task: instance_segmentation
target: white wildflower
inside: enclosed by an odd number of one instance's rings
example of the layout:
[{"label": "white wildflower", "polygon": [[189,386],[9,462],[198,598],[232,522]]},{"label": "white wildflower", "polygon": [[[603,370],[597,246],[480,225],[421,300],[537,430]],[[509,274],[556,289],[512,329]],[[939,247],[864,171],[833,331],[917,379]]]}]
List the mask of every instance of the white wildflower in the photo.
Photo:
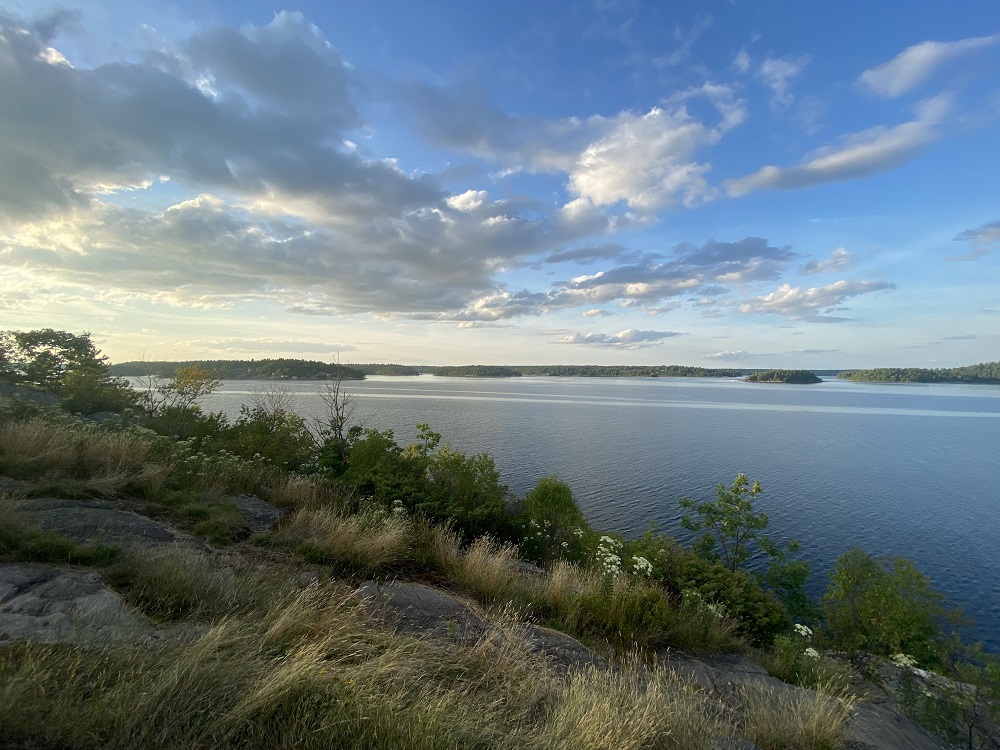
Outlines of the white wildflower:
[{"label": "white wildflower", "polygon": [[795,624],[794,627],[795,632],[804,637],[810,637],[813,635],[813,631],[807,626],[803,624]]},{"label": "white wildflower", "polygon": [[914,657],[901,653],[897,653],[892,655],[891,655],[889,659],[892,664],[902,668],[911,668],[911,669],[917,665],[917,661]]},{"label": "white wildflower", "polygon": [[653,568],[650,562],[646,558],[639,556],[633,556],[632,561],[633,568],[637,574],[643,574],[649,577],[653,572]]},{"label": "white wildflower", "polygon": [[804,650],[804,654],[809,657],[815,659],[820,659],[820,654],[814,647],[809,647]]}]

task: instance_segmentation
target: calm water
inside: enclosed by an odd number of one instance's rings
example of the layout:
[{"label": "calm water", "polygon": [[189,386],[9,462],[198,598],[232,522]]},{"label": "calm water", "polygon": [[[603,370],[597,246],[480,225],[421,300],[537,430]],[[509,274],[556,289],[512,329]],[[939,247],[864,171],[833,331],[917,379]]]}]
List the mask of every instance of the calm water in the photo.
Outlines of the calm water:
[{"label": "calm water", "polygon": [[[651,519],[676,538],[687,538],[679,526],[678,498],[712,499],[715,486],[743,471],[765,487],[756,507],[770,515],[772,537],[799,540],[814,569],[813,589],[820,594],[837,556],[855,544],[874,554],[906,555],[977,622],[976,636],[1000,649],[1000,386],[865,385],[833,380],[812,386],[751,384],[721,379],[605,379],[565,378],[466,379],[423,376],[414,378],[373,378],[348,385],[357,400],[356,420],[366,426],[393,429],[400,444],[414,439],[416,422],[427,422],[456,448],[468,453],[489,452],[513,492],[525,494],[541,476],[556,474],[569,484],[592,525],[630,535],[642,533]],[[205,407],[235,415],[253,387],[273,384],[230,381],[205,403]],[[316,382],[285,382],[301,415],[320,409]]]}]

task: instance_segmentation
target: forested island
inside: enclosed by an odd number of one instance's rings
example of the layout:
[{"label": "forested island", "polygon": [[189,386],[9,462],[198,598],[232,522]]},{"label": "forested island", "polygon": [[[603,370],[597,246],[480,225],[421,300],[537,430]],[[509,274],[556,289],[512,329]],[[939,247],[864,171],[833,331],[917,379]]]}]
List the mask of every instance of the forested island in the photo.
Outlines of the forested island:
[{"label": "forested island", "polygon": [[1000,360],[961,367],[929,369],[919,368],[879,368],[863,370],[852,370],[841,372],[836,377],[856,382],[938,383],[979,384],[1000,384]]},{"label": "forested island", "polygon": [[812,384],[819,383],[823,380],[813,372],[805,370],[785,370],[776,369],[752,373],[743,379],[747,382],[760,383]]}]

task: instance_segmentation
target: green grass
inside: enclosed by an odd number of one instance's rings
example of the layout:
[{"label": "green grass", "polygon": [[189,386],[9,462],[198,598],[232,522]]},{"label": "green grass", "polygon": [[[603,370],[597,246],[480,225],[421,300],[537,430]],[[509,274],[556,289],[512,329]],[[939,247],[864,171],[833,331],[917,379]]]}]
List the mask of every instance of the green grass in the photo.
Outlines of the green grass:
[{"label": "green grass", "polygon": [[120,552],[117,548],[99,543],[80,544],[73,540],[54,532],[33,527],[23,521],[18,517],[11,498],[0,495],[0,560],[36,563],[71,564],[90,566],[106,565],[114,561]]}]

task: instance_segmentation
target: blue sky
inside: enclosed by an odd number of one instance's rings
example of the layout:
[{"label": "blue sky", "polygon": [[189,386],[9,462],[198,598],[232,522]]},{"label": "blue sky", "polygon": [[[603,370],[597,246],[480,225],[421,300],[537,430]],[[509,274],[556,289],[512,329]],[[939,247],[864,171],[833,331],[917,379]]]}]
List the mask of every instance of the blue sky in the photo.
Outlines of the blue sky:
[{"label": "blue sky", "polygon": [[994,2],[703,2],[303,2],[280,9],[257,2],[0,2],[0,328],[54,328],[88,332],[113,360],[292,356],[349,362],[462,363],[608,363],[794,367],[951,366],[1000,359],[1000,7]]}]

